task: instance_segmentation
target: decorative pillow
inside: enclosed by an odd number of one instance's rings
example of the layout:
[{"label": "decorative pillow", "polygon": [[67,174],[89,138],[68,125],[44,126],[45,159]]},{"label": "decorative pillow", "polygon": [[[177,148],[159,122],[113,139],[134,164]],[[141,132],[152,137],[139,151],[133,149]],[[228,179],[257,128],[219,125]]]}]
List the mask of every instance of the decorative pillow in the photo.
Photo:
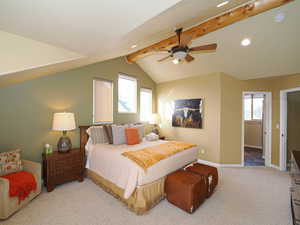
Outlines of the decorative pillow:
[{"label": "decorative pillow", "polygon": [[132,128],[137,128],[139,133],[140,141],[142,141],[142,140],[145,135],[145,130],[144,132],[145,128],[143,124],[130,124],[129,127]]},{"label": "decorative pillow", "polygon": [[94,126],[90,127],[87,131],[87,132],[91,138],[92,139],[92,143],[95,144],[107,143],[109,142],[104,128],[103,126]]},{"label": "decorative pillow", "polygon": [[113,144],[119,145],[120,144],[126,144],[125,128],[128,128],[128,125],[113,125],[111,126],[112,130],[113,140]]},{"label": "decorative pillow", "polygon": [[21,151],[19,150],[15,150],[15,151],[0,153],[0,176],[3,176],[8,174],[13,173],[20,171],[24,170],[23,169],[21,158]]},{"label": "decorative pillow", "polygon": [[106,135],[108,139],[109,144],[113,144],[113,139],[112,126],[110,125],[105,125],[104,127],[106,134]]},{"label": "decorative pillow", "polygon": [[155,141],[159,140],[159,136],[157,134],[153,133],[150,133],[145,136],[145,137],[147,141]]},{"label": "decorative pillow", "polygon": [[128,145],[132,145],[139,144],[140,142],[139,132],[138,128],[126,128],[125,131],[127,143]]}]

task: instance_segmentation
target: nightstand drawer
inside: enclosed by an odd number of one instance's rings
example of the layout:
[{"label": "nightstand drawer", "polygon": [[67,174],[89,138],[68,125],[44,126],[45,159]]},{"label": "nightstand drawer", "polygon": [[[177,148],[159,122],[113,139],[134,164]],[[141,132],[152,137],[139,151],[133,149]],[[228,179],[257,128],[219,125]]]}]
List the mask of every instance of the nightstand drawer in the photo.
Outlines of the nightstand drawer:
[{"label": "nightstand drawer", "polygon": [[43,163],[44,173],[43,171],[44,176],[45,186],[47,186],[48,191],[52,191],[54,189],[55,185],[62,184],[66,182],[76,180],[83,181],[84,167],[84,152],[81,152],[80,149],[73,149],[66,153],[60,153],[56,152],[50,155],[43,155]]}]

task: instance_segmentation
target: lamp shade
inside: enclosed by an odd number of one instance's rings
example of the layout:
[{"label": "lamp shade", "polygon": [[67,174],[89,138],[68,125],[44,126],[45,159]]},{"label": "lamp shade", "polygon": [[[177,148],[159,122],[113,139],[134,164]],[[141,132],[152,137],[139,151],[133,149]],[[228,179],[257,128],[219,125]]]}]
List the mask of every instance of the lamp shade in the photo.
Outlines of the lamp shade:
[{"label": "lamp shade", "polygon": [[70,113],[64,112],[62,113],[54,113],[53,122],[53,130],[62,131],[66,131],[76,129],[74,113]]},{"label": "lamp shade", "polygon": [[159,114],[155,113],[151,115],[149,122],[151,124],[159,124],[161,122]]}]

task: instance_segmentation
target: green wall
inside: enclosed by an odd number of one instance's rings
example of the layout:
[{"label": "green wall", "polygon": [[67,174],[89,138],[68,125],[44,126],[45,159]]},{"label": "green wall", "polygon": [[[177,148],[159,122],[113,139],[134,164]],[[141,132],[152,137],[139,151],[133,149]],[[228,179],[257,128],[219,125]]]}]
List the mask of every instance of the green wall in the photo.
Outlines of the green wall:
[{"label": "green wall", "polygon": [[[117,114],[117,76],[119,72],[134,76],[138,79],[138,87],[153,88],[153,105],[155,105],[155,91],[156,84],[140,67],[135,64],[127,64],[122,57],[116,59],[110,60],[53,75],[42,77],[8,86],[0,87],[0,152],[3,152],[18,148],[22,149],[23,158],[40,162],[44,144],[49,143],[56,147],[57,140],[61,136],[61,132],[51,131],[53,113],[66,111],[75,113],[76,122],[77,126],[82,125],[88,125],[92,124],[92,82],[93,78],[102,78],[114,81],[114,123],[135,122],[139,121],[139,114]],[[68,136],[72,139],[73,147],[79,147],[79,129],[68,132]],[[139,91],[138,93],[138,111],[139,109]]]}]

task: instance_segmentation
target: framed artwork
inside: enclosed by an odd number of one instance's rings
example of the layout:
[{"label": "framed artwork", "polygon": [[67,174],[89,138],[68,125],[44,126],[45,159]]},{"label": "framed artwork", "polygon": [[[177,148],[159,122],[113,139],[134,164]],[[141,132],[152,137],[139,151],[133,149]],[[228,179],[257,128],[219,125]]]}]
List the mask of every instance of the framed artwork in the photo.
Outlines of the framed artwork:
[{"label": "framed artwork", "polygon": [[202,121],[203,103],[202,99],[198,98],[200,99],[185,99],[175,100],[174,103],[175,108],[172,117],[172,126],[175,127],[196,128],[202,128]]}]

